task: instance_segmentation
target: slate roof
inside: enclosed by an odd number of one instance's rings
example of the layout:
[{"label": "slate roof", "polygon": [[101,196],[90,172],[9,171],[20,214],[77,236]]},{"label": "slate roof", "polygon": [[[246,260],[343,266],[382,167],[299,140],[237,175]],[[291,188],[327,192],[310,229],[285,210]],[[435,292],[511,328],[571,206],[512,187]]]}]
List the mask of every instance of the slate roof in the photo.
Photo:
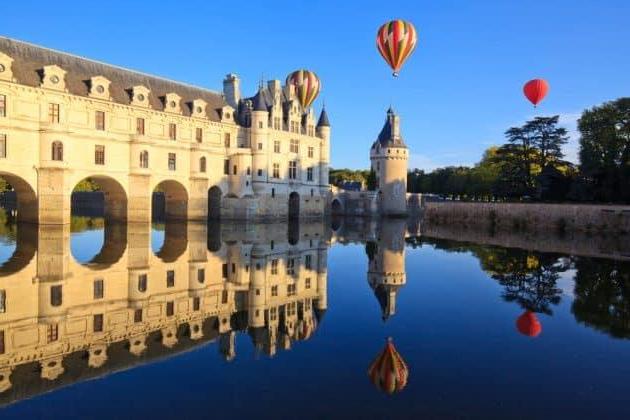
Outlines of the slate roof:
[{"label": "slate roof", "polygon": [[131,103],[130,89],[134,86],[142,85],[150,90],[149,101],[152,109],[160,111],[164,109],[163,99],[166,93],[175,93],[182,98],[180,107],[184,116],[191,116],[191,102],[196,99],[201,99],[207,102],[206,114],[210,120],[220,122],[220,116],[218,110],[226,104],[222,95],[217,92],[122,68],[73,55],[45,48],[0,36],[0,51],[14,59],[12,67],[14,77],[18,83],[29,86],[36,87],[40,85],[42,67],[48,65],[57,65],[67,72],[65,78],[66,86],[71,94],[87,97],[89,92],[89,81],[91,77],[102,76],[110,80],[110,96],[114,102],[127,105]]},{"label": "slate roof", "polygon": [[325,109],[325,107],[323,107],[317,124],[317,127],[330,127],[330,125],[327,113]]},{"label": "slate roof", "polygon": [[393,136],[392,129],[392,120],[396,115],[393,109],[390,107],[387,112],[387,117],[384,125],[382,129],[372,147],[373,148],[380,143],[381,147],[396,147],[405,148],[407,147],[404,142],[401,136]]}]

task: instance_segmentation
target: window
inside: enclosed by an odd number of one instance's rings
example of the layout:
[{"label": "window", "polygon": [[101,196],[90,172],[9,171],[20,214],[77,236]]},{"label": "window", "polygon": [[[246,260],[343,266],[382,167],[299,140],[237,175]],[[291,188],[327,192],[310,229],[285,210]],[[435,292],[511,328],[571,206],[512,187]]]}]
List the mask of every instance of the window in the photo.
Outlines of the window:
[{"label": "window", "polygon": [[274,307],[269,310],[269,318],[271,321],[275,321],[277,318],[277,308]]},{"label": "window", "polygon": [[166,274],[167,274],[166,279],[166,284],[167,288],[169,288],[174,287],[175,283],[175,274],[174,270],[168,270]]},{"label": "window", "polygon": [[146,292],[147,288],[148,279],[147,274],[140,274],[138,277],[138,291],[141,292]]},{"label": "window", "polygon": [[102,279],[95,279],[93,285],[93,297],[95,300],[104,298],[104,280]]},{"label": "window", "polygon": [[279,117],[275,117],[273,120],[273,128],[279,130],[281,126],[281,118]]},{"label": "window", "polygon": [[172,301],[170,301],[166,303],[166,315],[169,316],[169,317],[174,315],[174,302]]},{"label": "window", "polygon": [[225,133],[224,136],[224,145],[227,149],[228,148],[230,147],[231,139],[230,133]]},{"label": "window", "polygon": [[228,292],[227,290],[223,290],[222,293],[222,304],[226,304],[228,301]]},{"label": "window", "polygon": [[306,289],[310,289],[311,285],[311,278],[306,278],[305,281],[305,287]]},{"label": "window", "polygon": [[299,140],[295,139],[291,139],[290,142],[290,152],[293,153],[299,153]]},{"label": "window", "polygon": [[101,145],[96,145],[95,148],[95,164],[98,165],[104,165],[105,163],[105,146]]},{"label": "window", "polygon": [[6,313],[6,291],[4,290],[0,290],[0,313]]},{"label": "window", "polygon": [[[263,171],[262,169],[258,169],[257,172],[257,176],[261,177],[262,175],[263,177]],[[1,154],[0,156],[1,158]]]},{"label": "window", "polygon": [[297,179],[297,161],[290,161],[289,164],[289,179]]},{"label": "window", "polygon": [[175,123],[170,123],[169,126],[169,139],[172,140],[176,140],[177,136],[177,127]]},{"label": "window", "polygon": [[251,169],[252,168],[248,167],[247,166],[246,173],[248,176],[251,175]]},{"label": "window", "polygon": [[233,263],[231,265],[231,271],[233,274],[236,273],[236,265],[237,264]]},{"label": "window", "polygon": [[263,150],[263,143],[259,142],[258,145],[258,150]]},{"label": "window", "polygon": [[275,178],[280,178],[280,167],[279,163],[273,163],[272,170],[272,177]]},{"label": "window", "polygon": [[6,117],[6,95],[0,95],[0,117]]},{"label": "window", "polygon": [[314,147],[310,146],[308,148],[308,156],[309,158],[313,158],[314,156]]},{"label": "window", "polygon": [[279,286],[275,285],[271,287],[271,296],[276,297],[278,294],[278,287]]},{"label": "window", "polygon": [[142,151],[140,154],[140,168],[148,168],[149,166],[149,155],[148,151]]},{"label": "window", "polygon": [[105,129],[105,112],[101,111],[96,111],[95,116],[95,127],[97,130],[104,131]]},{"label": "window", "polygon": [[176,154],[174,153],[169,153],[168,156],[168,169],[172,171],[175,171],[176,169]]},{"label": "window", "polygon": [[7,149],[6,134],[0,134],[0,158],[6,158],[7,156]]},{"label": "window", "polygon": [[143,313],[142,309],[136,309],[134,312],[134,323],[138,323],[142,322],[143,318]]},{"label": "window", "polygon": [[50,296],[51,306],[57,307],[58,306],[62,305],[62,287],[61,285],[57,285],[55,286],[51,286],[50,291]]},{"label": "window", "polygon": [[237,165],[234,165],[233,168],[233,175],[237,175]]},{"label": "window", "polygon": [[206,171],[206,159],[205,157],[201,157],[199,163],[199,170],[200,172],[205,173]]},{"label": "window", "polygon": [[223,264],[222,267],[222,278],[227,279],[228,277],[228,266],[227,264]]},{"label": "window", "polygon": [[274,153],[280,153],[280,141],[274,141]]},{"label": "window", "polygon": [[0,330],[0,354],[4,354],[5,352],[5,338],[4,331]]},{"label": "window", "polygon": [[313,181],[313,169],[314,168],[311,167],[307,168],[307,181]]},{"label": "window", "polygon": [[103,314],[95,314],[93,317],[93,331],[96,332],[102,332],[103,330]]},{"label": "window", "polygon": [[58,333],[58,324],[54,323],[56,324],[49,324],[47,330],[47,342],[49,343],[57,341],[59,336]]},{"label": "window", "polygon": [[198,297],[194,297],[193,300],[193,311],[199,311],[200,307],[200,298]]},{"label": "window", "polygon": [[205,281],[205,269],[201,268],[197,270],[197,279],[199,283],[204,283]]},{"label": "window", "polygon": [[229,159],[225,159],[227,160],[224,160],[224,175],[229,175]]},{"label": "window", "polygon": [[259,129],[262,129],[263,127],[263,122],[261,121],[259,121],[258,126]]},{"label": "window", "polygon": [[136,134],[140,135],[144,135],[145,133],[145,122],[144,118],[137,118],[136,121]]},{"label": "window", "polygon": [[60,141],[56,141],[52,143],[52,160],[55,161],[63,161],[63,145]]},{"label": "window", "polygon": [[196,133],[195,137],[197,142],[201,143],[203,140],[203,130],[201,127],[197,127],[199,128],[196,128]]},{"label": "window", "polygon": [[305,256],[305,269],[310,270],[312,269],[312,255],[308,254],[306,255]]},{"label": "window", "polygon": [[291,275],[295,274],[295,260],[294,258],[290,258],[287,260],[286,273],[287,275]]},{"label": "window", "polygon": [[60,108],[59,104],[51,103],[50,103],[48,107],[48,122],[51,123],[59,123],[60,119]]},{"label": "window", "polygon": [[296,285],[294,284],[288,284],[287,287],[287,296],[294,296],[296,293]]},{"label": "window", "polygon": [[271,274],[274,275],[278,274],[278,259],[273,259],[271,262]]},{"label": "window", "polygon": [[275,188],[272,188],[271,193],[272,198],[275,197]]}]

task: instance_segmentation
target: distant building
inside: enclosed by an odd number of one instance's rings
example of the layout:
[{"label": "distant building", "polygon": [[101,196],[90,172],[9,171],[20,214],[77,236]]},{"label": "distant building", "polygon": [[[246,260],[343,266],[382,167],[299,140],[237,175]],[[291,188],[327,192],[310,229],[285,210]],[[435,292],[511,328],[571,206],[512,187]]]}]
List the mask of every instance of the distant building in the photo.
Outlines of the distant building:
[{"label": "distant building", "polygon": [[359,181],[344,181],[338,186],[342,189],[348,191],[361,191],[363,188],[363,183]]}]

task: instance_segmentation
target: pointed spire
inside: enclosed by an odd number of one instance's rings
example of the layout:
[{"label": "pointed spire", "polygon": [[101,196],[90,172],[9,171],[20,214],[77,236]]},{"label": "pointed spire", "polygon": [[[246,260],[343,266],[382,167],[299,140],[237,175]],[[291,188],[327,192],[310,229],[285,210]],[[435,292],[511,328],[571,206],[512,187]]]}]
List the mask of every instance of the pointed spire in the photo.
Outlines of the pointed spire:
[{"label": "pointed spire", "polygon": [[324,107],[322,109],[317,125],[317,127],[330,127],[330,125],[326,110],[324,105]]},{"label": "pointed spire", "polygon": [[256,111],[268,111],[263,95],[263,91],[262,84],[258,92],[254,98],[254,105],[253,110]]}]

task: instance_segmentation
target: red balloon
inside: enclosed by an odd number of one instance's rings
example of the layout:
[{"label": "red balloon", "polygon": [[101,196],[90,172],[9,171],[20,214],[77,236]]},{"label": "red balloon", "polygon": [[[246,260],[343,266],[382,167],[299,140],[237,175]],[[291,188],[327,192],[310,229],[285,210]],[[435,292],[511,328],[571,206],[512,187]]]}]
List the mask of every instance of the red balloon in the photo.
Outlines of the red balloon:
[{"label": "red balloon", "polygon": [[529,337],[536,337],[541,333],[542,329],[541,325],[535,314],[528,310],[521,315],[517,318],[516,324],[517,328],[520,333]]},{"label": "red balloon", "polygon": [[535,107],[544,99],[547,94],[549,90],[549,84],[543,79],[534,79],[527,82],[523,87],[523,91],[528,100],[533,103]]}]

